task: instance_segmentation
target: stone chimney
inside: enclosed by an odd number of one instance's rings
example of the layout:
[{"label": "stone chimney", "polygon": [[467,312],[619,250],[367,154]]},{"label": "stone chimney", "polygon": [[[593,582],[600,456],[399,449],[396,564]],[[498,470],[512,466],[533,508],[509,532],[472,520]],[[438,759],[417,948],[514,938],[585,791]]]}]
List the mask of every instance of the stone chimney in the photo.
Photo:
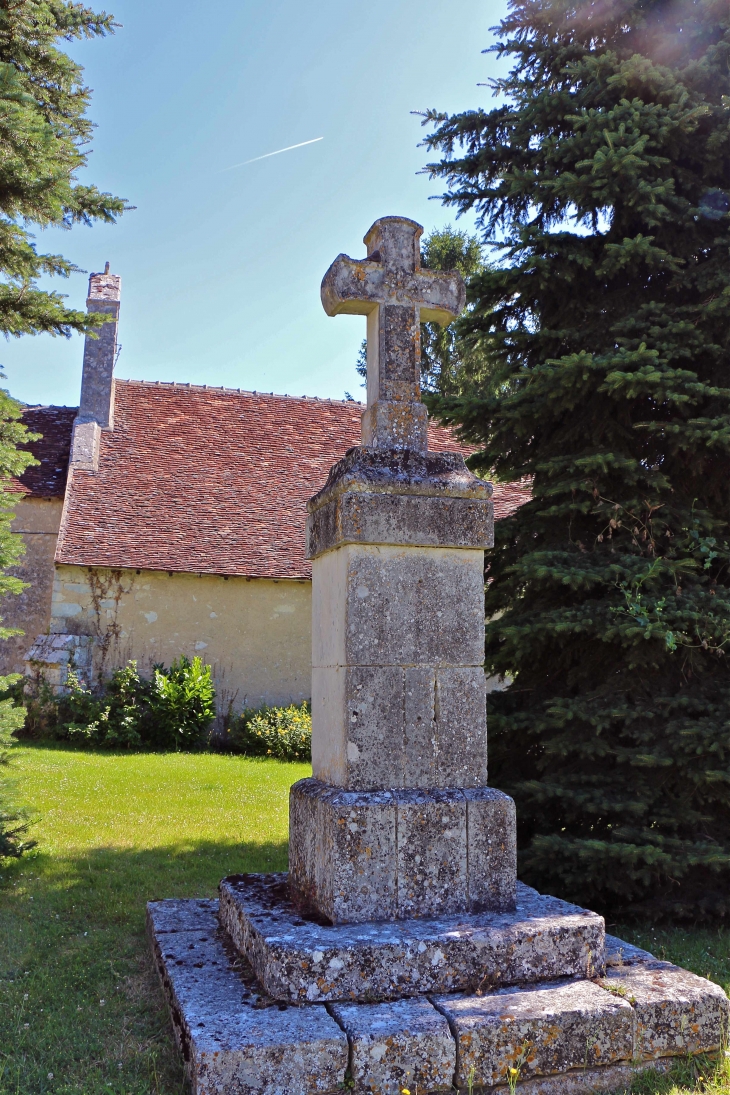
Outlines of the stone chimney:
[{"label": "stone chimney", "polygon": [[91,273],[86,310],[111,315],[111,319],[95,330],[95,339],[87,334],[84,349],[82,382],[79,412],[75,424],[71,458],[72,468],[97,471],[101,429],[113,429],[114,407],[114,368],[117,351],[117,333],[120,304],[121,276],[109,274],[109,263],[106,263],[104,273]]}]

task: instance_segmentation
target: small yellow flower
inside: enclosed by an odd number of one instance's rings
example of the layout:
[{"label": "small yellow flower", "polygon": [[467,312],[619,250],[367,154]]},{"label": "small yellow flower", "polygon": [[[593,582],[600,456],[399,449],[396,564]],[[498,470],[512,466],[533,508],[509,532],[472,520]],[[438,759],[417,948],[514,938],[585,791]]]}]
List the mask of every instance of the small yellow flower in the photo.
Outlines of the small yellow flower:
[{"label": "small yellow flower", "polygon": [[515,1067],[511,1067],[509,1071],[510,1071],[510,1074],[514,1076],[518,1075],[519,1070]]},{"label": "small yellow flower", "polygon": [[404,1089],[401,1089],[401,1095],[410,1095],[410,1090],[406,1088],[402,1088]]}]

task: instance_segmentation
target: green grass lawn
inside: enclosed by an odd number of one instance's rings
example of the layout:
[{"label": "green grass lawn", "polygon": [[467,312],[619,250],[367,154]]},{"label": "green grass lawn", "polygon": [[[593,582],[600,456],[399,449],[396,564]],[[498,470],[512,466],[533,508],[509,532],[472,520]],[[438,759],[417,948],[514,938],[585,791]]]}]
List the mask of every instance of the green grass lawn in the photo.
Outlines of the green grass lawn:
[{"label": "green grass lawn", "polygon": [[[309,773],[309,766],[213,755],[108,754],[73,751],[63,747],[24,746],[15,750],[14,769],[19,794],[36,818],[32,833],[39,846],[19,862],[5,862],[0,870],[0,1095],[77,1095],[180,1095],[186,1087],[144,935],[145,902],[158,897],[214,896],[219,879],[227,873],[286,869],[288,789],[292,782]],[[609,926],[617,934],[730,988],[730,931],[627,929]],[[730,1095],[728,1067],[712,1068],[707,1062],[679,1062],[671,1078],[648,1077],[635,1085],[644,1094],[698,1089]]]},{"label": "green grass lawn", "polygon": [[310,766],[205,754],[107,754],[25,745],[14,752],[13,769],[19,795],[37,817],[31,832],[39,846],[18,862],[4,863],[0,872],[0,1093],[36,1095],[43,1093],[167,1095],[184,1091],[183,1075],[170,1033],[167,1015],[144,938],[145,902],[161,897],[214,896],[219,879],[230,872],[283,870],[287,864],[288,790],[292,782],[310,773]]}]

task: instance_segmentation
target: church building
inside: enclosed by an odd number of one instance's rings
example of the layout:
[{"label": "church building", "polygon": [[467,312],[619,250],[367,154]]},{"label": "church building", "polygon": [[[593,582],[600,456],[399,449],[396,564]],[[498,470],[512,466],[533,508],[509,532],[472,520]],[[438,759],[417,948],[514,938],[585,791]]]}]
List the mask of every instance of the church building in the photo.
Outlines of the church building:
[{"label": "church building", "polygon": [[[15,530],[23,535],[27,553],[15,573],[31,584],[20,596],[6,596],[0,605],[4,625],[22,628],[24,634],[0,644],[0,672],[28,672],[62,688],[71,663],[90,684],[134,658],[145,675],[153,664],[198,655],[212,667],[220,714],[246,706],[298,702],[311,696],[311,567],[305,556],[306,502],[323,486],[333,463],[360,441],[362,404],[184,384],[114,379],[121,278],[107,272],[91,275],[87,308],[111,315],[96,339],[86,338],[79,408],[30,406],[23,421],[43,438],[29,446],[40,462],[10,486],[17,496]],[[524,487],[494,485],[495,517],[506,516],[526,499]],[[448,429],[430,424],[429,447],[439,452],[462,449]]]}]

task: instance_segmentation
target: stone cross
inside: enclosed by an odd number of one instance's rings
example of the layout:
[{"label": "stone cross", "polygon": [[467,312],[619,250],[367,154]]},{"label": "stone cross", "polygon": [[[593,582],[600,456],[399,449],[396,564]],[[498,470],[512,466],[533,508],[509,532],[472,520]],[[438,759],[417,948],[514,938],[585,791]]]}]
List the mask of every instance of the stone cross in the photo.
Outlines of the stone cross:
[{"label": "stone cross", "polygon": [[327,311],[368,314],[368,407],[363,417],[363,447],[353,447],[331,470],[326,484],[308,503],[308,555],[312,562],[312,777],[295,784],[290,793],[289,887],[296,903],[336,923],[438,916],[448,912],[512,909],[515,899],[514,803],[487,783],[487,738],[484,657],[484,548],[493,545],[492,486],[467,471],[462,453],[427,451],[427,412],[419,397],[419,320],[449,321],[464,303],[465,291],[458,273],[433,273],[419,270],[419,224],[390,216],[377,221],[365,237],[369,257],[358,262],[340,254],[324,278],[321,297]]},{"label": "stone cross", "polygon": [[323,306],[328,315],[357,314],[367,316],[367,409],[363,416],[363,445],[378,449],[408,449],[423,452],[427,451],[427,413],[420,401],[420,323],[429,320],[446,326],[463,309],[465,302],[465,285],[457,272],[435,272],[420,269],[420,240],[423,228],[415,222],[403,217],[387,217],[377,220],[364,237],[368,257],[359,261],[340,253],[323,278],[321,293]]}]

